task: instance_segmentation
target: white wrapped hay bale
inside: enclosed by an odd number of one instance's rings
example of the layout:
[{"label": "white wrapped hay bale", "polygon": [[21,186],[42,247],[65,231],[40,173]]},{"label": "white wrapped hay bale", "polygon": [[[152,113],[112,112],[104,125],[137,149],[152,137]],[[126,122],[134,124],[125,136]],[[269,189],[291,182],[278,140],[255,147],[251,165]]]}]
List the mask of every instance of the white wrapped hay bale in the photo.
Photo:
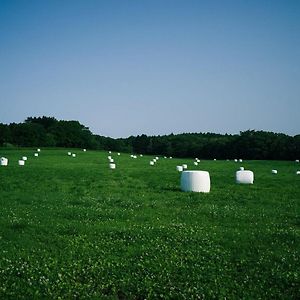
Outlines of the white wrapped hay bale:
[{"label": "white wrapped hay bale", "polygon": [[112,159],[109,159],[110,164],[111,163],[114,163],[114,159],[110,158]]},{"label": "white wrapped hay bale", "polygon": [[155,163],[158,161],[154,158],[152,161]]},{"label": "white wrapped hay bale", "polygon": [[113,152],[109,151],[107,152],[110,154]]},{"label": "white wrapped hay bale", "polygon": [[116,169],[116,164],[112,163],[110,163],[109,166],[110,169]]},{"label": "white wrapped hay bale", "polygon": [[66,153],[69,155],[67,156],[71,156],[72,153],[70,152]]},{"label": "white wrapped hay bale", "polygon": [[164,159],[167,159],[166,155],[165,157],[164,155]]},{"label": "white wrapped hay bale", "polygon": [[1,162],[1,166],[7,166],[8,164],[8,159],[4,157],[1,157],[0,164]]},{"label": "white wrapped hay bale", "polygon": [[215,162],[217,159],[214,159]]},{"label": "white wrapped hay bale", "polygon": [[241,159],[239,159],[239,162],[243,162],[243,160]]},{"label": "white wrapped hay bale", "polygon": [[158,158],[160,157],[155,157],[156,160],[160,159]]},{"label": "white wrapped hay bale", "polygon": [[19,160],[18,163],[19,166],[24,166],[25,165],[25,161],[23,160]]},{"label": "white wrapped hay bale", "polygon": [[254,173],[252,171],[248,170],[241,170],[236,172],[236,183],[241,184],[253,184],[254,180]]},{"label": "white wrapped hay bale", "polygon": [[76,155],[75,152],[74,154],[73,152],[72,157],[74,157],[75,159]]},{"label": "white wrapped hay bale", "polygon": [[244,168],[245,167],[240,167],[240,171],[241,169],[243,172]]},{"label": "white wrapped hay bale", "polygon": [[28,159],[26,158],[28,157],[24,156],[23,155],[22,160],[26,161]]},{"label": "white wrapped hay bale", "polygon": [[181,166],[176,166],[176,170],[180,172],[184,171],[183,170],[183,167]]},{"label": "white wrapped hay bale", "polygon": [[299,163],[299,160],[297,159],[294,161],[297,163]]},{"label": "white wrapped hay bale", "polygon": [[236,159],[234,159],[234,162],[238,162],[238,160]]},{"label": "white wrapped hay bale", "polygon": [[118,156],[120,156],[120,153],[117,153]]},{"label": "white wrapped hay bale", "polygon": [[140,154],[140,157],[143,157],[143,154]]},{"label": "white wrapped hay bale", "polygon": [[37,152],[41,152],[41,148],[40,150],[38,147]]},{"label": "white wrapped hay bale", "polygon": [[152,166],[156,163],[154,161],[150,161],[150,165]]},{"label": "white wrapped hay bale", "polygon": [[38,153],[34,153],[34,156],[37,157],[40,155]]},{"label": "white wrapped hay bale", "polygon": [[202,192],[206,193],[210,192],[210,177],[209,172],[205,171],[183,171],[181,175],[181,190],[187,192]]},{"label": "white wrapped hay bale", "polygon": [[274,168],[271,172],[273,173],[271,174],[277,174],[279,172],[275,169]]},{"label": "white wrapped hay bale", "polygon": [[194,164],[196,166],[198,166],[198,162],[195,161]]},{"label": "white wrapped hay bale", "polygon": [[183,169],[187,169],[188,165],[187,167],[187,164],[184,164],[182,165]]},{"label": "white wrapped hay bale", "polygon": [[86,149],[83,149],[83,152],[86,152]]},{"label": "white wrapped hay bale", "polygon": [[172,159],[174,157],[170,156],[169,159]]},{"label": "white wrapped hay bale", "polygon": [[108,158],[107,156],[108,160],[112,159],[112,156],[108,156]]},{"label": "white wrapped hay bale", "polygon": [[300,175],[300,171],[296,171],[296,175]]},{"label": "white wrapped hay bale", "polygon": [[135,159],[137,159],[137,156],[135,155],[132,157]]}]

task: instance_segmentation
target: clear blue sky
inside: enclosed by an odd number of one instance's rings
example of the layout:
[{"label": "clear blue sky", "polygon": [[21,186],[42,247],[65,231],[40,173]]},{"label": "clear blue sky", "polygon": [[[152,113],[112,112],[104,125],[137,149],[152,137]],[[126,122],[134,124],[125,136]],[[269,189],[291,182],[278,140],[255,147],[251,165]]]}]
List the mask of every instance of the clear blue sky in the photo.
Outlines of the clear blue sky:
[{"label": "clear blue sky", "polygon": [[274,131],[294,135],[300,133],[300,0],[208,1],[144,0],[96,0],[49,0],[27,1],[0,0],[0,123],[20,122],[29,116],[53,116],[59,119],[77,120],[89,127],[94,133],[115,137],[125,137],[144,133],[150,135],[189,132],[237,133],[249,129]]}]

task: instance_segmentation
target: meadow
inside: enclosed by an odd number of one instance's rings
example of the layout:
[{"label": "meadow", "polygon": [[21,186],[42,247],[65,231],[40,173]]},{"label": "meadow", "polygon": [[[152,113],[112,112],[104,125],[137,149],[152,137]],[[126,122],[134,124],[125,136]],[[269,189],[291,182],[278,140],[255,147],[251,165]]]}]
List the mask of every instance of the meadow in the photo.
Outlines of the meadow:
[{"label": "meadow", "polygon": [[[192,166],[193,159],[159,159],[155,166],[149,166],[150,157],[145,156],[132,159],[129,154],[111,154],[118,166],[114,171],[108,168],[107,152],[66,149],[42,149],[39,157],[33,157],[34,149],[0,150],[0,156],[9,157],[8,167],[0,167],[0,299],[226,299],[300,299],[300,217],[300,175],[296,176],[296,170],[300,170],[300,164],[290,161],[246,161],[242,162],[201,160],[198,166]],[[189,169],[210,171],[211,193],[185,193],[180,191],[180,173],[176,171],[176,164],[188,163]],[[255,173],[254,185],[236,185],[235,172],[241,165]],[[17,161],[24,155],[29,157],[24,167],[18,166]],[[67,155],[68,150],[77,153],[76,159]],[[278,169],[278,175],[271,174],[272,169]]]}]

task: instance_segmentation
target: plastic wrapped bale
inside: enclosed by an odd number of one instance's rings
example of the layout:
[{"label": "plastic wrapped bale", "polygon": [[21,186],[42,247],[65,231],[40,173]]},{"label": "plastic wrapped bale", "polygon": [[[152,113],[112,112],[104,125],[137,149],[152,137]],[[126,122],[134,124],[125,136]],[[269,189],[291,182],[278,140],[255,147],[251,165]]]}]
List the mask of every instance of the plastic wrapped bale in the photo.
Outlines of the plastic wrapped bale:
[{"label": "plastic wrapped bale", "polygon": [[180,172],[184,171],[183,170],[183,167],[181,166],[176,166],[176,170]]},{"label": "plastic wrapped bale", "polygon": [[155,159],[152,160],[155,164],[157,160]]},{"label": "plastic wrapped bale", "polygon": [[155,163],[156,162],[150,161],[150,165],[153,166]]},{"label": "plastic wrapped bale", "polygon": [[215,162],[217,159],[214,159]]},{"label": "plastic wrapped bale", "polygon": [[254,173],[252,171],[248,170],[240,170],[236,172],[236,183],[241,184],[253,184],[254,180]]},{"label": "plastic wrapped bale", "polygon": [[158,158],[160,157],[155,157],[156,160],[160,159]]},{"label": "plastic wrapped bale", "polygon": [[8,164],[8,159],[4,157],[1,157],[0,163],[1,161],[1,166],[7,166]]},{"label": "plastic wrapped bale", "polygon": [[195,161],[194,164],[196,166],[198,166],[198,162]]},{"label": "plastic wrapped bale", "polygon": [[83,149],[83,152],[86,152],[86,149]]},{"label": "plastic wrapped bale", "polygon": [[71,156],[72,153],[70,152],[66,153],[69,155],[67,156]]},{"label": "plastic wrapped bale", "polygon": [[272,174],[277,174],[279,172],[275,169],[273,169],[272,172]]},{"label": "plastic wrapped bale", "polygon": [[238,160],[236,159],[234,159],[234,162],[238,162]]},{"label": "plastic wrapped bale", "polygon": [[244,168],[245,167],[240,167],[240,171],[241,169],[243,172]]},{"label": "plastic wrapped bale", "polygon": [[174,157],[170,156],[169,159],[172,159]]},{"label": "plastic wrapped bale", "polygon": [[111,154],[113,152],[110,151],[107,153]]},{"label": "plastic wrapped bale", "polygon": [[110,163],[109,166],[110,169],[116,169],[116,164],[112,163]]},{"label": "plastic wrapped bale", "polygon": [[117,153],[118,156],[120,156],[120,153]]},{"label": "plastic wrapped bale", "polygon": [[187,169],[187,164],[184,164],[182,165],[183,169]]},{"label": "plastic wrapped bale", "polygon": [[300,175],[300,171],[296,171],[296,175]]},{"label": "plastic wrapped bale", "polygon": [[25,165],[25,161],[23,160],[19,160],[18,163],[19,166],[24,166]]},{"label": "plastic wrapped bale", "polygon": [[209,172],[205,171],[183,171],[181,175],[181,190],[187,192],[202,192],[206,193],[210,192],[210,177]]},{"label": "plastic wrapped bale", "polygon": [[34,156],[37,157],[40,155],[38,153],[34,153]]},{"label": "plastic wrapped bale", "polygon": [[112,159],[112,156],[108,156],[108,158],[107,156],[108,160]]},{"label": "plastic wrapped bale", "polygon": [[299,160],[297,159],[294,161],[297,163],[299,163]]},{"label": "plastic wrapped bale", "polygon": [[26,161],[28,159],[26,158],[28,157],[24,156],[23,155],[22,160]]},{"label": "plastic wrapped bale", "polygon": [[41,148],[40,150],[38,147],[37,152],[41,152]]},{"label": "plastic wrapped bale", "polygon": [[110,164],[111,163],[114,163],[114,159],[110,158],[112,159],[109,159]]},{"label": "plastic wrapped bale", "polygon": [[243,160],[241,159],[239,159],[239,162],[243,162]]},{"label": "plastic wrapped bale", "polygon": [[73,153],[72,156],[73,157],[75,158],[76,156],[77,155]]},{"label": "plastic wrapped bale", "polygon": [[140,157],[143,157],[143,154],[140,154]]}]

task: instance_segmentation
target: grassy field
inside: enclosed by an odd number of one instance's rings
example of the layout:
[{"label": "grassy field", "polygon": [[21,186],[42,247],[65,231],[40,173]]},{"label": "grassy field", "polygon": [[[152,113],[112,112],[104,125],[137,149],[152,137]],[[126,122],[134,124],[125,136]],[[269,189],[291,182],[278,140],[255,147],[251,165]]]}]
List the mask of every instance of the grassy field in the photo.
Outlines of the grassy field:
[{"label": "grassy field", "polygon": [[[0,156],[9,157],[9,167],[0,167],[1,188],[0,193],[0,299],[186,299],[236,299],[299,299],[300,293],[300,217],[300,176],[295,174],[300,165],[294,162],[248,161],[237,163],[230,161],[203,161],[196,167],[192,166],[192,159],[160,159],[154,167],[149,165],[150,157],[130,158],[130,154],[112,155],[117,165],[116,171],[108,168],[107,152],[71,150],[78,154],[75,159],[66,155],[68,150],[42,150],[39,157],[34,157],[32,149],[10,150],[0,149]],[[210,172],[212,185],[210,194],[181,192],[179,188],[180,173],[176,172],[176,165],[187,163],[191,169],[206,170]],[[254,185],[235,185],[235,171],[241,166],[254,171],[255,177]],[[24,167],[17,166],[17,161],[24,155],[29,157]],[[278,175],[271,175],[271,169],[278,169]]]}]

